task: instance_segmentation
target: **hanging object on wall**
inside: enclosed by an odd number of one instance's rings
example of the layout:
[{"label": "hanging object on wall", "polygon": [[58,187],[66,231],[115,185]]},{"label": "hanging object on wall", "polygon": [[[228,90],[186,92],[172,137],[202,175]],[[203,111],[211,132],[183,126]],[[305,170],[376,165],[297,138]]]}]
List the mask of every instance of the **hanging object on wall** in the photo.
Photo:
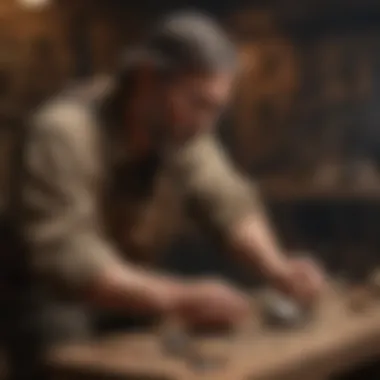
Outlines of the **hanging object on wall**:
[{"label": "hanging object on wall", "polygon": [[93,53],[91,43],[91,39],[90,30],[92,25],[90,15],[83,9],[79,9],[73,16],[70,23],[69,40],[70,45],[74,58],[74,77],[78,79],[82,79],[92,75],[94,70]]},{"label": "hanging object on wall", "polygon": [[294,101],[298,87],[298,65],[295,47],[290,39],[283,33],[277,30],[270,13],[250,12],[244,14],[240,12],[231,20],[234,22],[239,21],[235,28],[239,37],[238,50],[240,54],[241,69],[240,78],[234,110],[235,120],[235,135],[236,145],[239,149],[239,161],[248,170],[257,163],[263,164],[271,160],[282,148],[286,142],[287,131]]},{"label": "hanging object on wall", "polygon": [[245,38],[250,39],[254,36],[258,37],[259,36],[277,34],[278,31],[277,28],[273,13],[267,10],[262,10],[254,8],[252,9],[246,9],[237,12],[232,15],[227,22],[230,25],[232,32],[241,38]]},{"label": "hanging object on wall", "polygon": [[25,8],[27,8],[33,10],[38,10],[46,7],[50,5],[51,1],[52,0],[17,0],[18,4]]}]

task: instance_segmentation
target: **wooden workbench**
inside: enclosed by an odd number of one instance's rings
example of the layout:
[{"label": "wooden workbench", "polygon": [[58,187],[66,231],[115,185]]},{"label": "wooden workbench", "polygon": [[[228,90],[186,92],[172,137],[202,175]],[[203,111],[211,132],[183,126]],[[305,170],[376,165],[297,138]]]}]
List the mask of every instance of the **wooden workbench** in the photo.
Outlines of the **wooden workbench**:
[{"label": "wooden workbench", "polygon": [[275,179],[261,182],[260,187],[264,198],[270,202],[281,203],[316,202],[333,202],[338,203],[347,201],[360,203],[364,202],[377,203],[380,201],[380,181],[368,186],[361,186],[353,182],[345,184],[335,184],[322,186],[308,181],[304,182],[300,181],[282,180]]},{"label": "wooden workbench", "polygon": [[330,289],[322,299],[312,322],[304,328],[296,330],[276,331],[264,328],[258,323],[232,338],[203,339],[196,342],[198,348],[209,355],[217,355],[228,358],[222,368],[201,373],[193,371],[185,361],[167,357],[160,348],[160,343],[157,335],[150,333],[119,336],[92,343],[55,348],[49,355],[48,361],[55,379],[72,379],[78,377],[88,379],[171,379],[194,379],[237,380],[242,379],[263,380],[296,380],[300,379],[317,380],[326,379],[331,375],[354,367],[380,353],[380,304],[375,303],[365,311],[358,313],[348,310],[346,301],[340,292]]}]

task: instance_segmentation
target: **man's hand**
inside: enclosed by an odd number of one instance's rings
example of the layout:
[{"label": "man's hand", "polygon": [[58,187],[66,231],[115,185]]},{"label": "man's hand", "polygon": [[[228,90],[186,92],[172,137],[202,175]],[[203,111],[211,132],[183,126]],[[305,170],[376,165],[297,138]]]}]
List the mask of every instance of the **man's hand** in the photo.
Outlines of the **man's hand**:
[{"label": "man's hand", "polygon": [[324,285],[324,277],[323,272],[316,263],[309,259],[303,258],[301,259],[289,259],[287,265],[283,272],[274,279],[274,285],[280,290],[304,304],[309,305],[317,299]]},{"label": "man's hand", "polygon": [[259,213],[246,218],[235,225],[230,234],[232,246],[235,252],[240,253],[245,261],[262,274],[274,287],[299,301],[304,304],[309,305],[315,301],[323,287],[324,281],[323,271],[311,259],[294,259],[288,258],[278,244],[266,218],[264,213]]},{"label": "man's hand", "polygon": [[182,289],[177,302],[173,311],[176,317],[180,319],[185,324],[192,327],[230,328],[241,323],[244,319],[248,317],[250,310],[250,301],[248,296],[224,282],[207,279],[186,285],[186,287]]}]

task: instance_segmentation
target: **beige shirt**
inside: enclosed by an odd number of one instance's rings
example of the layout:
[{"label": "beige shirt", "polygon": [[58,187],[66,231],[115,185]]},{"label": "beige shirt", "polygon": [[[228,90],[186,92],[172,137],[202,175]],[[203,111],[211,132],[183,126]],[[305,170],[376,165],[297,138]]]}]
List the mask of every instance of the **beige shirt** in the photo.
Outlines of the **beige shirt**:
[{"label": "beige shirt", "polygon": [[[30,263],[35,275],[58,283],[69,289],[76,290],[88,283],[108,264],[122,262],[123,258],[108,227],[112,223],[109,219],[111,204],[116,205],[116,229],[125,223],[129,225],[130,249],[135,249],[140,243],[142,252],[166,243],[180,224],[178,218],[173,216],[170,223],[166,223],[168,216],[185,212],[184,205],[194,208],[199,221],[207,220],[207,224],[223,234],[227,234],[230,226],[253,211],[257,205],[251,184],[240,175],[229,161],[216,139],[210,134],[199,136],[180,148],[168,153],[153,184],[154,190],[151,196],[144,200],[138,212],[132,212],[133,207],[121,206],[127,204],[128,197],[120,202],[116,199],[110,199],[105,203],[109,189],[110,160],[105,158],[105,145],[104,131],[99,125],[94,112],[87,106],[69,97],[61,97],[46,105],[34,115],[25,148],[25,163],[20,185],[21,194],[17,212],[22,231],[30,249]],[[137,201],[132,199],[129,206],[136,206]]]}]

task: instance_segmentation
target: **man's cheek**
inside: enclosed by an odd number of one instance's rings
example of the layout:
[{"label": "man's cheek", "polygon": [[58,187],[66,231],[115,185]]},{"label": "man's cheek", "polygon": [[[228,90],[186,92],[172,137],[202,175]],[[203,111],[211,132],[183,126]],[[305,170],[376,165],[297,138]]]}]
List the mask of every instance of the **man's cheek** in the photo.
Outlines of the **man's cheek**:
[{"label": "man's cheek", "polygon": [[191,117],[185,110],[181,109],[177,109],[172,111],[171,124],[177,128],[186,129],[187,129],[188,124],[192,123],[191,122]]},{"label": "man's cheek", "polygon": [[172,122],[176,124],[184,124],[188,120],[190,108],[188,102],[180,96],[173,96],[172,98],[171,96],[170,107],[170,111]]}]

